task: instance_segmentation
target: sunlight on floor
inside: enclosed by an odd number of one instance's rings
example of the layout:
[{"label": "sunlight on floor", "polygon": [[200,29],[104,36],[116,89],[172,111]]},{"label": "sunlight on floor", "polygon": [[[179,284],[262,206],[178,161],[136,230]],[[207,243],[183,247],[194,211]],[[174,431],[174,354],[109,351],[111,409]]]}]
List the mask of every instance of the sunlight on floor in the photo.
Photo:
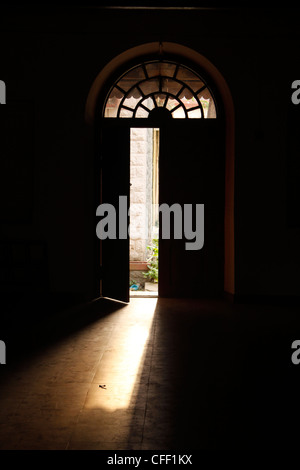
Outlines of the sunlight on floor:
[{"label": "sunlight on floor", "polygon": [[151,365],[145,358],[149,342],[149,337],[153,322],[154,314],[157,302],[157,298],[146,298],[142,299],[133,299],[128,307],[124,309],[124,313],[119,318],[111,334],[110,339],[100,361],[90,390],[85,405],[86,408],[101,408],[109,412],[126,409],[133,403],[135,391],[139,386],[143,374],[144,378],[147,373],[147,367]]},{"label": "sunlight on floor", "polygon": [[[22,449],[83,449],[114,448],[118,444],[123,450],[129,441],[140,443],[144,424],[153,342],[154,317],[157,301],[156,297],[155,298],[132,299],[130,303],[114,308],[114,304],[109,304],[110,313],[94,319],[64,335],[57,341],[41,350],[31,358],[19,364],[0,387],[0,394],[2,406],[2,418],[11,425],[4,428],[0,445],[9,445]],[[97,301],[89,306],[97,312]]]}]

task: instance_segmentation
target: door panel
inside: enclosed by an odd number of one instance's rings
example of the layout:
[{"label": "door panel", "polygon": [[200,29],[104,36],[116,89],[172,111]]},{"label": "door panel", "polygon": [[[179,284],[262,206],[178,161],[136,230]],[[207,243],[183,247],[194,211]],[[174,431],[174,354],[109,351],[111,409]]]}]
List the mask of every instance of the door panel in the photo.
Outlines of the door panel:
[{"label": "door panel", "polygon": [[[201,250],[185,250],[186,239],[176,240],[171,232],[171,240],[163,240],[160,235],[159,254],[159,297],[187,297],[214,296],[222,294],[224,290],[224,201],[225,179],[225,135],[223,121],[215,119],[200,120],[174,120],[156,125],[160,128],[159,184],[159,204],[167,203],[170,207],[176,202],[184,208],[184,204],[204,204],[204,245]],[[106,239],[101,242],[101,263],[102,295],[114,299],[129,302],[129,237],[119,240],[119,196],[127,196],[127,228],[129,224],[128,212],[130,181],[130,125],[125,124],[121,126],[111,126],[105,123],[102,132],[101,155],[102,203],[110,203],[116,208],[117,224],[117,239]],[[193,220],[195,230],[195,212]],[[173,223],[171,219],[171,230]]]},{"label": "door panel", "polygon": [[[202,249],[190,251],[185,249],[186,239],[178,240],[171,236],[171,240],[160,240],[159,261],[159,295],[163,297],[192,297],[216,295],[223,293],[224,287],[224,169],[225,158],[224,130],[220,121],[213,119],[195,120],[173,121],[161,127],[160,164],[159,174],[160,178],[160,204],[166,203],[170,206],[175,203],[179,203],[183,208],[185,204],[204,204],[204,245]],[[195,222],[195,212],[192,220]]]},{"label": "door panel", "polygon": [[[101,204],[110,204],[115,208],[116,220],[116,239],[107,238],[100,242],[101,288],[101,295],[107,297],[125,302],[129,302],[129,238],[128,234],[129,218],[128,210],[129,206],[130,150],[130,127],[125,127],[111,126],[108,124],[103,124],[102,128],[101,151]],[[122,201],[123,206],[119,206],[120,201],[119,196],[127,196],[127,202]],[[120,238],[120,229],[122,232],[122,236],[127,235],[126,238]],[[96,219],[98,224],[99,218]]]}]

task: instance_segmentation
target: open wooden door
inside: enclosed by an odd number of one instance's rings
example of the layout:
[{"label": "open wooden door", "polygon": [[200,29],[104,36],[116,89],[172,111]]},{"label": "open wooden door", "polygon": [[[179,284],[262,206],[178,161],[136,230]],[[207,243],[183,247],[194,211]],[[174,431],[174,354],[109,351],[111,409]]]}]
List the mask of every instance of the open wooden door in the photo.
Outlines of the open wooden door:
[{"label": "open wooden door", "polygon": [[99,281],[101,285],[100,292],[102,296],[125,302],[129,302],[129,237],[128,233],[129,221],[129,216],[130,156],[130,128],[127,126],[122,127],[109,125],[104,123],[102,126],[100,163],[101,183],[101,204],[110,204],[115,210],[115,237],[109,237],[99,241],[99,262],[100,270]]},{"label": "open wooden door", "polygon": [[[159,296],[164,297],[193,297],[222,295],[224,288],[224,227],[225,137],[223,121],[218,119],[200,119],[178,120],[173,119],[161,127],[159,182],[160,204],[167,203],[170,207],[174,204],[180,204],[184,209],[184,204],[192,204],[194,210],[196,204],[204,204],[204,247],[199,250],[186,250],[186,238],[175,239],[171,231],[171,240],[160,239],[159,260]],[[195,230],[195,209],[193,215],[193,227],[188,228]]]}]

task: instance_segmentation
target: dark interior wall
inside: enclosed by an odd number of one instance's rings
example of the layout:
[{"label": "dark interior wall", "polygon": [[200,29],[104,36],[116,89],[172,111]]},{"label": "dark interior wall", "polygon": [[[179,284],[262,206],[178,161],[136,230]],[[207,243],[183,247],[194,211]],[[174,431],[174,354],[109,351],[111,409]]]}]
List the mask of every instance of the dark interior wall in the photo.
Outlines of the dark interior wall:
[{"label": "dark interior wall", "polygon": [[[41,10],[10,9],[3,12],[0,22],[1,58],[1,79],[6,82],[8,108],[10,103],[18,109],[33,110],[33,117],[29,117],[33,134],[33,158],[31,186],[21,191],[33,191],[32,219],[1,220],[1,239],[40,240],[46,243],[48,251],[49,277],[49,290],[56,292],[74,292],[89,296],[91,291],[93,267],[93,240],[96,223],[93,195],[93,141],[89,138],[91,134],[84,121],[85,102],[93,81],[104,66],[118,54],[133,46],[160,40],[180,43],[193,49],[207,57],[222,73],[232,93],[236,116],[236,189],[235,193],[236,213],[236,236],[235,285],[237,294],[300,294],[297,277],[300,258],[299,229],[288,227],[286,221],[286,157],[287,105],[290,80],[298,79],[295,58],[299,37],[296,21],[292,12],[236,10],[216,11],[127,11],[97,9]],[[3,178],[2,194],[15,183],[14,172],[8,172]],[[15,128],[7,126],[6,131],[7,142],[16,139]],[[20,151],[14,153],[14,165],[24,160],[24,156]],[[3,198],[1,204],[7,208],[12,202]],[[25,158],[32,158],[29,145]]]},{"label": "dark interior wall", "polygon": [[[78,65],[74,56],[74,50],[69,43],[70,38],[59,38],[55,35],[17,35],[12,36],[6,42],[7,46],[4,53],[3,68],[7,74],[6,82],[9,93],[7,107],[13,101],[16,108],[30,106],[33,110],[31,125],[34,138],[34,160],[32,181],[34,196],[32,220],[20,225],[5,224],[2,228],[3,238],[32,239],[44,240],[47,244],[49,269],[49,290],[76,291],[81,290],[84,279],[84,253],[85,249],[84,236],[86,226],[85,219],[86,189],[84,147],[83,139],[85,130],[83,115],[86,89],[82,90],[82,79],[78,77]],[[21,160],[32,156],[20,153],[17,158]],[[11,141],[20,136],[11,135]]]},{"label": "dark interior wall", "polygon": [[[298,67],[295,61],[295,52],[299,39],[281,28],[276,29],[276,21],[270,28],[267,21],[265,32],[255,40],[249,41],[249,46],[246,54],[248,66],[240,76],[244,92],[234,99],[237,114],[236,127],[236,292],[242,294],[299,295],[298,270],[300,258],[299,241],[299,228],[290,226],[287,219],[288,205],[293,201],[287,201],[287,194],[290,182],[287,173],[287,166],[290,135],[289,137],[288,117],[291,99],[290,87],[294,76],[298,77]],[[293,147],[292,154],[297,150]]]}]

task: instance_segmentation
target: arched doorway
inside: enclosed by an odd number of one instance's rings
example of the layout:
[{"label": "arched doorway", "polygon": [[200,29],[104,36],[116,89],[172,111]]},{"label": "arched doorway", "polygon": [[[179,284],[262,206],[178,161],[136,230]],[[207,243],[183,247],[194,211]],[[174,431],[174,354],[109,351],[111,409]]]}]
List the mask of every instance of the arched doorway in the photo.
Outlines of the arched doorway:
[{"label": "arched doorway", "polygon": [[[120,195],[129,196],[130,172],[129,164],[130,146],[129,133],[131,127],[159,127],[161,131],[160,153],[160,204],[205,204],[205,249],[196,251],[187,251],[184,247],[185,239],[160,240],[160,296],[184,296],[217,295],[224,291],[234,294],[233,181],[233,165],[227,156],[233,141],[232,136],[227,129],[231,127],[226,120],[226,110],[219,90],[211,76],[188,57],[182,57],[170,52],[161,56],[161,46],[159,53],[145,54],[125,62],[110,73],[110,79],[101,84],[97,94],[98,112],[94,114],[97,146],[101,153],[102,159],[96,171],[102,171],[101,202],[109,202],[117,207]],[[128,275],[122,266],[129,266],[129,239],[103,241],[102,260],[102,295],[128,301]],[[87,119],[91,118],[91,108],[96,96],[94,83],[87,104]]]}]

